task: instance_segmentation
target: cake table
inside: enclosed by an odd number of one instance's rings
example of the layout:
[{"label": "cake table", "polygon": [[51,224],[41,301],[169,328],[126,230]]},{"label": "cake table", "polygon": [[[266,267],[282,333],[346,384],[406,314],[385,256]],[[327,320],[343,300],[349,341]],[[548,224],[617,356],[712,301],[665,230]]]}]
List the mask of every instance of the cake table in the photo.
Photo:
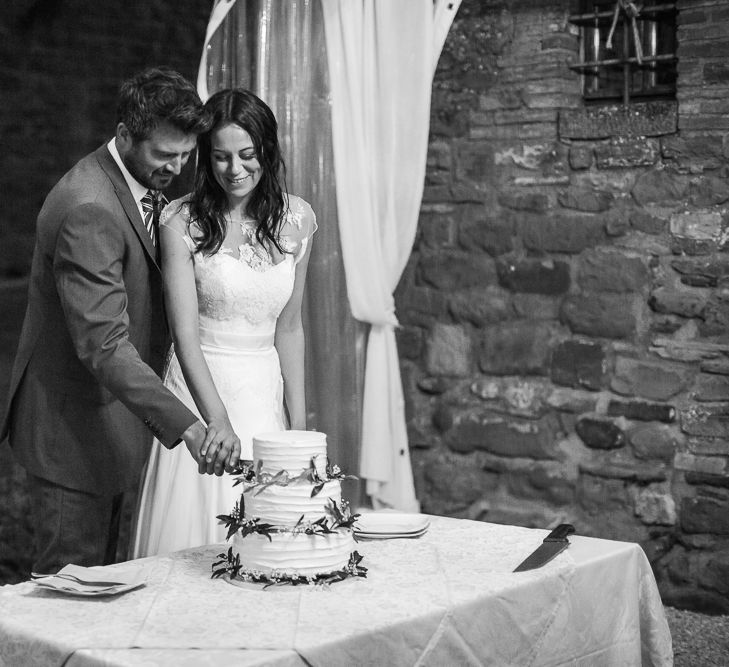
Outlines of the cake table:
[{"label": "cake table", "polygon": [[431,516],[429,530],[420,538],[362,541],[356,545],[368,570],[367,579],[353,578],[324,587],[290,586],[242,588],[210,576],[211,564],[226,546],[214,545],[136,561],[148,569],[147,585],[111,598],[76,598],[40,588],[31,581],[0,588],[0,665],[130,666],[137,665],[201,666],[256,665],[435,665],[622,665],[667,666],[672,664],[671,638],[654,578],[644,553],[637,544],[573,536],[569,548],[539,570],[516,573],[511,572],[542,541],[547,531]]}]

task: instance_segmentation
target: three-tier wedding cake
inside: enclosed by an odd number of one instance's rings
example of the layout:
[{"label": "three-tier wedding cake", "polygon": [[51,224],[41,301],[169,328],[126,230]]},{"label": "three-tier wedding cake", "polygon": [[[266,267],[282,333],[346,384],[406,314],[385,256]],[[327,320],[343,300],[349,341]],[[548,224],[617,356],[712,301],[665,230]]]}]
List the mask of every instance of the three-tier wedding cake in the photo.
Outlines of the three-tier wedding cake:
[{"label": "three-tier wedding cake", "polygon": [[236,480],[244,486],[241,500],[231,514],[218,517],[226,524],[232,543],[229,549],[214,566],[214,576],[226,575],[235,580],[275,583],[311,583],[340,580],[349,576],[365,576],[366,569],[359,564],[361,557],[355,550],[352,527],[355,519],[342,497],[341,480],[349,477],[328,462],[326,435],[319,432],[293,430],[260,434],[253,438],[253,464],[241,471]]}]

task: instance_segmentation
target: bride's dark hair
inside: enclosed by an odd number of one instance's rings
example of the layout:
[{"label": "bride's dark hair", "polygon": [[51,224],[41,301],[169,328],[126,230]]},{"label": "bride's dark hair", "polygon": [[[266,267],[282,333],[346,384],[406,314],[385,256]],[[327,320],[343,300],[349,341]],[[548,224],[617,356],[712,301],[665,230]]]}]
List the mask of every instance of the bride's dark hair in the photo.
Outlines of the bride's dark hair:
[{"label": "bride's dark hair", "polygon": [[261,166],[261,179],[252,192],[246,207],[245,214],[257,222],[256,237],[260,244],[266,239],[273,243],[279,251],[283,252],[278,241],[278,234],[288,203],[284,200],[285,166],[280,150],[277,132],[277,122],[270,108],[259,98],[248,90],[240,89],[226,89],[213,94],[205,104],[205,108],[212,121],[211,129],[198,137],[197,150],[198,163],[195,178],[195,184],[189,203],[190,219],[199,227],[201,234],[196,237],[196,251],[212,255],[220,249],[227,231],[227,224],[224,214],[227,207],[227,199],[224,191],[215,178],[212,168],[211,136],[221,126],[230,123],[236,124],[248,133],[253,143],[257,159]]}]

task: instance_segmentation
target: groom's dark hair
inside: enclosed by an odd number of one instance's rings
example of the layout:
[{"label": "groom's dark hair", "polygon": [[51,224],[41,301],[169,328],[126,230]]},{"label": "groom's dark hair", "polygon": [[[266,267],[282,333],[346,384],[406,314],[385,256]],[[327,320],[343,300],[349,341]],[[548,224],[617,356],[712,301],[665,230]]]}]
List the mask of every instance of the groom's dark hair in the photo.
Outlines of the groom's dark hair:
[{"label": "groom's dark hair", "polygon": [[167,122],[177,129],[187,134],[199,134],[208,128],[209,120],[195,87],[179,73],[166,67],[155,67],[146,69],[124,81],[120,86],[117,109],[117,123],[124,123],[134,141],[144,140],[161,122]]}]

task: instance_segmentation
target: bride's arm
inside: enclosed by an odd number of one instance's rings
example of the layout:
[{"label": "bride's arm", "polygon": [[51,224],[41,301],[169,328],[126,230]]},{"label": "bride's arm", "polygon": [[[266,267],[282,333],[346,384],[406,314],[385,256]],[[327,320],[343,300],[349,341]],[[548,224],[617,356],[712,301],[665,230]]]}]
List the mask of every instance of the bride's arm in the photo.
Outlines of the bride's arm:
[{"label": "bride's arm", "polygon": [[208,432],[200,456],[205,456],[208,465],[215,460],[215,474],[222,475],[223,467],[230,472],[237,464],[240,456],[240,441],[231,426],[227,412],[218,393],[201,349],[199,337],[198,307],[192,254],[179,230],[179,218],[160,226],[160,240],[161,244],[165,303],[175,349],[188,388],[200,413],[207,425]]},{"label": "bride's arm", "polygon": [[305,392],[305,339],[302,321],[302,304],[308,264],[311,251],[311,236],[316,227],[312,212],[310,219],[305,220],[306,230],[305,235],[308,239],[305,251],[296,263],[294,288],[291,297],[278,318],[276,327],[275,344],[279,356],[284,384],[284,397],[290,420],[290,428],[303,430],[307,427]]}]

